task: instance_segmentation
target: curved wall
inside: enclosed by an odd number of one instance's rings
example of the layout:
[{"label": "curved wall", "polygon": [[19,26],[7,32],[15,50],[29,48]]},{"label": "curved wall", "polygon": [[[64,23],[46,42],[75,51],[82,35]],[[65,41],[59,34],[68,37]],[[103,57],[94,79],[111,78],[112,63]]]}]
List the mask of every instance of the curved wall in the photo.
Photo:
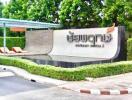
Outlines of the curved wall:
[{"label": "curved wall", "polygon": [[120,49],[119,45],[118,45],[120,41],[118,41],[119,39],[118,31],[118,27],[115,27],[114,30],[108,33],[107,32],[108,28],[99,28],[75,29],[57,30],[56,29],[53,33],[54,40],[53,38],[53,48],[50,54],[51,55],[57,55],[70,56],[83,57],[100,58],[109,59],[114,58],[119,51]]},{"label": "curved wall", "polygon": [[47,54],[52,50],[53,44],[53,30],[34,30],[32,31],[27,31],[26,34],[26,43],[25,50],[32,53],[37,54]]},{"label": "curved wall", "polygon": [[114,28],[111,32],[111,28],[109,31],[108,29],[110,28],[97,28],[75,29],[57,30],[42,30],[30,31],[26,32],[26,45],[25,50],[26,50],[33,53],[34,54],[47,54],[52,56],[56,55],[57,56],[63,56],[82,57],[96,58],[103,59],[113,59],[117,58],[121,60],[125,60],[126,58],[126,47],[124,47],[125,45],[125,31],[124,27],[118,26],[120,27],[114,27]]}]

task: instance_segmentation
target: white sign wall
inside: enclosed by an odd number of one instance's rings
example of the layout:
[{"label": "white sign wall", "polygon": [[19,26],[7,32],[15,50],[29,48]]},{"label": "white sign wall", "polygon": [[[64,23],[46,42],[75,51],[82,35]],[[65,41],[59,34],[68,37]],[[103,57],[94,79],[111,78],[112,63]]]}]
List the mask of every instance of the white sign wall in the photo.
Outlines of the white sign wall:
[{"label": "white sign wall", "polygon": [[59,55],[70,56],[85,57],[98,58],[102,58],[109,59],[115,57],[115,56],[118,51],[118,29],[116,26],[113,31],[108,33],[108,28],[98,28],[80,29],[73,29],[59,30],[55,30],[53,34],[53,47],[51,53],[50,51],[50,55]]}]

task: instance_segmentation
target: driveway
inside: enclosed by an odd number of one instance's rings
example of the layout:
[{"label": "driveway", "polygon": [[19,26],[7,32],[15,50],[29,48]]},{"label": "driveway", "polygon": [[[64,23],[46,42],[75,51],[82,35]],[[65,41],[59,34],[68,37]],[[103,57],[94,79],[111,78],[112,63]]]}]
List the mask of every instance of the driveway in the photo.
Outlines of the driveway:
[{"label": "driveway", "polygon": [[62,89],[62,88],[52,84],[47,83],[41,84],[34,82],[29,81],[19,77],[10,72],[6,71],[4,75],[4,71],[0,71],[0,100],[131,100],[132,96],[131,94],[127,95],[94,95],[85,94],[74,91]]}]

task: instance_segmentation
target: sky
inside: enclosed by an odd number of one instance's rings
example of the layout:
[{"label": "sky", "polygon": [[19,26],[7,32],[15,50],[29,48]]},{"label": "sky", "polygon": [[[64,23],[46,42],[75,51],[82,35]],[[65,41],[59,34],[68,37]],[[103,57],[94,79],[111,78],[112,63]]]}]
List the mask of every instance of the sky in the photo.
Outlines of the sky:
[{"label": "sky", "polygon": [[2,4],[5,4],[9,2],[11,0],[0,0],[2,2],[4,3]]}]

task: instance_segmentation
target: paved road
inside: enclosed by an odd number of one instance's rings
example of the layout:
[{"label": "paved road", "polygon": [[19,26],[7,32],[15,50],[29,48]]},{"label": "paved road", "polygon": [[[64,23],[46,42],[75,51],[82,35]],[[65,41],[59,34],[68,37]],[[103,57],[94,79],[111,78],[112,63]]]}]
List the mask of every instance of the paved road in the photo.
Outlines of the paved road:
[{"label": "paved road", "polygon": [[116,96],[104,96],[90,95],[82,94],[72,91],[68,90],[64,90],[56,87],[51,87],[53,88],[41,89],[32,91],[17,93],[12,95],[8,95],[4,97],[1,97],[0,100],[132,100],[131,97],[132,99],[132,95],[128,95]]},{"label": "paved road", "polygon": [[[14,74],[8,74],[8,76],[6,76],[0,77],[0,100],[131,100],[132,96],[130,93],[130,95],[106,96],[91,95],[83,94],[81,93],[68,90],[65,90],[51,84],[44,83],[46,84],[41,84],[33,82],[26,80],[23,79],[13,75]],[[2,73],[1,71],[0,73]]]},{"label": "paved road", "polygon": [[45,83],[44,85],[40,84],[25,80],[15,76],[12,76],[8,77],[0,78],[0,96],[4,96],[13,94],[18,93],[32,91],[40,89],[44,89],[47,88],[55,86],[53,85],[47,84]]}]

